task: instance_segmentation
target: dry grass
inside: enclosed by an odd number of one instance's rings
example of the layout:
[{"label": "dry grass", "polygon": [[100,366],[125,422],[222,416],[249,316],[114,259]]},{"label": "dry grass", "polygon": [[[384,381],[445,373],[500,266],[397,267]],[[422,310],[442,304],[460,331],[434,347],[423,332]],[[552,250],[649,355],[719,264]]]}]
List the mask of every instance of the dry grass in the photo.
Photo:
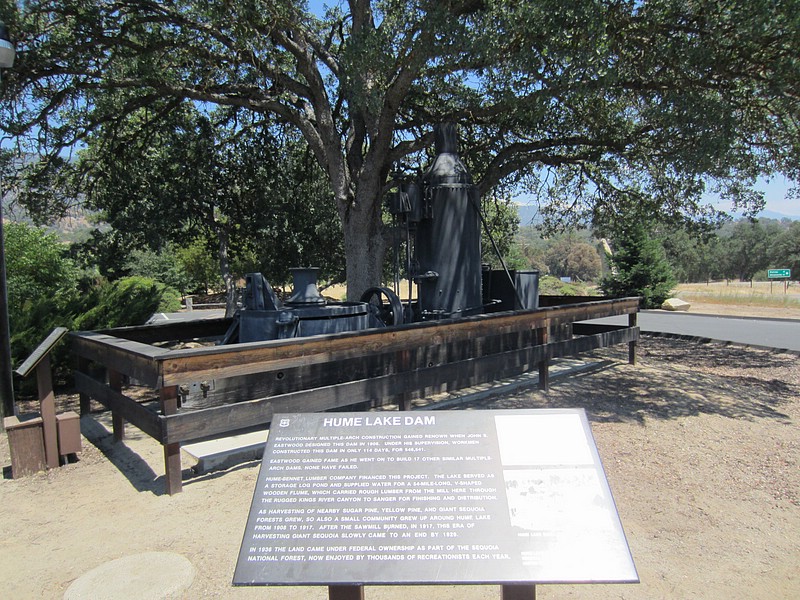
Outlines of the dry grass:
[{"label": "dry grass", "polygon": [[677,296],[687,301],[711,302],[715,304],[796,308],[800,309],[800,286],[795,282],[789,282],[788,286],[782,281],[769,282],[715,282],[707,284],[680,284],[677,288]]}]

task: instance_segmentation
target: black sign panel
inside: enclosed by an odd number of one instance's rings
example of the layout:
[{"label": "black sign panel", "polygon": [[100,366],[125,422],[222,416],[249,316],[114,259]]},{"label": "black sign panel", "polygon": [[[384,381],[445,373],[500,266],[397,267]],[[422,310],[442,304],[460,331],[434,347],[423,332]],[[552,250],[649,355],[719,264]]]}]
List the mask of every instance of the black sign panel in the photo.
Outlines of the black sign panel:
[{"label": "black sign panel", "polygon": [[583,410],[546,410],[490,411],[325,413],[275,415],[272,424],[235,573],[234,585],[325,585],[336,584],[634,582],[638,579]]}]

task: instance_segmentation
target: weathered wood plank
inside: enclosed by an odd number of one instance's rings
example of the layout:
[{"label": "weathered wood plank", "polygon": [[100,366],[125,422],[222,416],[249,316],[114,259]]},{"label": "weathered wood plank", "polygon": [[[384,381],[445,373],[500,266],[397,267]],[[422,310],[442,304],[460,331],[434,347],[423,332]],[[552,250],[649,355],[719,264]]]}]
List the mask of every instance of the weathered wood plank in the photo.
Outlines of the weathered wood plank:
[{"label": "weathered wood plank", "polygon": [[71,332],[70,337],[72,351],[77,357],[92,361],[142,382],[146,385],[155,387],[158,382],[158,370],[155,358],[169,352],[167,350],[133,341],[93,332]]},{"label": "weathered wood plank", "polygon": [[200,411],[180,413],[164,417],[164,429],[165,443],[182,443],[215,436],[247,428],[270,423],[274,414],[271,398],[266,398],[211,408]]},{"label": "weathered wood plank", "polygon": [[283,394],[271,397],[166,417],[165,434],[170,441],[185,442],[205,437],[209,437],[270,422],[275,412],[315,412],[336,409],[376,401],[384,402],[401,399],[407,394],[428,388],[441,386],[460,389],[528,372],[543,360],[565,356],[618,343],[625,343],[638,336],[638,332],[626,329],[568,341],[552,343],[546,346],[538,346],[406,372],[395,373],[385,376]]},{"label": "weathered wood plank", "polygon": [[187,321],[165,321],[147,325],[124,327],[98,331],[97,333],[105,334],[115,337],[147,344],[163,342],[188,341],[207,339],[221,338],[226,332],[232,322],[231,318],[212,318]]},{"label": "weathered wood plank", "polygon": [[51,367],[49,354],[45,353],[37,363],[36,373],[41,417],[43,424],[43,437],[45,452],[45,456],[48,468],[55,468],[59,466],[56,413],[55,406],[55,397],[53,389]]},{"label": "weathered wood plank", "polygon": [[537,344],[537,329],[520,332],[502,333],[436,346],[428,346],[374,354],[363,354],[358,357],[322,363],[315,363],[287,369],[268,368],[262,373],[216,380],[214,388],[202,395],[194,394],[188,397],[184,404],[187,408],[200,409],[228,403],[288,393],[361,379],[373,378],[405,371],[414,371],[431,366],[464,360],[479,356],[517,349]]},{"label": "weathered wood plank", "polygon": [[[167,440],[165,435],[162,431],[162,440],[165,462],[165,483],[166,491],[169,495],[173,495],[182,491],[182,471],[181,466],[180,443]],[[176,386],[163,387],[160,391],[160,399],[161,411],[165,418],[177,414],[178,408],[178,391]]]},{"label": "weathered wood plank", "polygon": [[545,326],[549,314],[545,311],[527,311],[519,313],[500,313],[461,320],[412,324],[399,327],[288,340],[259,342],[220,347],[173,351],[156,359],[162,364],[162,385],[179,384],[205,379],[213,379],[238,376],[261,372],[267,369],[285,369],[315,363],[331,362],[372,353],[396,352],[412,348],[437,346],[486,336],[502,331],[533,329]]},{"label": "weathered wood plank", "polygon": [[135,426],[158,441],[162,443],[162,427],[159,415],[121,393],[113,391],[105,384],[90,377],[82,372],[74,372],[76,389],[79,393],[84,394],[95,399],[109,409],[118,412],[126,421]]}]

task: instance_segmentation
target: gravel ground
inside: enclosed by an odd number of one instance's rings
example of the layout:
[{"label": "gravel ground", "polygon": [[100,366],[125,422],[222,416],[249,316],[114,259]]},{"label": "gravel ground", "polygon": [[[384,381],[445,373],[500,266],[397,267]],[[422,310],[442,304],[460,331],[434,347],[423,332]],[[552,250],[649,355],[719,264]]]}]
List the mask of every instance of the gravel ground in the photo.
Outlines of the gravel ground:
[{"label": "gravel ground", "polygon": [[[553,380],[550,391],[528,390],[467,405],[461,409],[553,407],[582,407],[586,410],[642,583],[622,586],[537,586],[537,598],[624,599],[701,598],[712,600],[800,598],[800,430],[800,371],[797,356],[735,346],[646,337],[640,344],[640,361],[628,366],[626,346],[601,350],[586,358],[593,363],[592,371]],[[145,552],[171,552],[187,558],[196,568],[193,584],[180,598],[302,599],[327,597],[325,588],[232,588],[231,579],[258,471],[256,461],[200,477],[185,473],[184,492],[172,497],[163,494],[163,458],[161,447],[130,426],[125,444],[113,444],[108,416],[100,413],[82,418],[83,451],[77,463],[20,480],[0,479],[0,531],[0,576],[6,598],[60,598],[75,579],[110,560]],[[499,598],[499,588],[490,586],[369,587],[365,595],[372,600],[422,598],[427,600]],[[0,465],[10,465],[6,436],[0,436]]]}]

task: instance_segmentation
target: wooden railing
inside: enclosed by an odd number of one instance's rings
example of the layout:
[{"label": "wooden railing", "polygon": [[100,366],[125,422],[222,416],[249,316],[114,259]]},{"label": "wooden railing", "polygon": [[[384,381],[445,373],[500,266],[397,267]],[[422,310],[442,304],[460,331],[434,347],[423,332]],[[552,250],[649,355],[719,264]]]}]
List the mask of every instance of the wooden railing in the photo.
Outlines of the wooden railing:
[{"label": "wooden railing", "polygon": [[[270,424],[273,414],[281,412],[314,412],[358,405],[396,403],[405,410],[415,398],[447,390],[460,389],[538,369],[540,386],[547,387],[549,360],[619,343],[629,343],[632,358],[639,333],[635,320],[639,303],[638,297],[577,303],[534,310],[482,315],[459,320],[418,323],[396,327],[314,337],[187,349],[168,349],[162,346],[167,341],[221,337],[230,321],[225,319],[71,334],[73,350],[79,358],[76,382],[84,412],[91,397],[112,410],[115,439],[124,438],[124,422],[131,423],[164,445],[168,493],[181,490],[180,445],[190,441],[229,434],[237,430]],[[623,314],[631,315],[628,327],[606,327],[589,335],[573,336],[573,322]],[[123,394],[123,378],[128,377],[153,388],[159,401],[157,413]],[[104,381],[92,376],[99,365],[108,374]],[[185,390],[203,388],[203,393],[187,394]]]}]

